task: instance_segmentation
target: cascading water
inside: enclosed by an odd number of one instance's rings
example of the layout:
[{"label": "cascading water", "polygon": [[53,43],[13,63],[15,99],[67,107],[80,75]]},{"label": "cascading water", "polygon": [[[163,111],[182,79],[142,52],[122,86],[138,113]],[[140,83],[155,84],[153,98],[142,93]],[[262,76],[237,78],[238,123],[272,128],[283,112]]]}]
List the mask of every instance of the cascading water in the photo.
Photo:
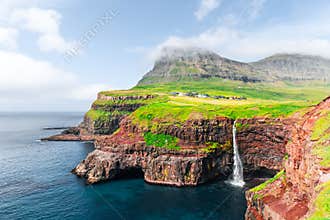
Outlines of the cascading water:
[{"label": "cascading water", "polygon": [[234,157],[233,155],[234,163],[232,179],[228,181],[230,182],[229,183],[233,185],[242,187],[245,184],[243,176],[243,166],[242,162],[240,158],[238,146],[236,139],[236,120],[233,125],[233,132],[232,130],[233,135],[233,139]]}]

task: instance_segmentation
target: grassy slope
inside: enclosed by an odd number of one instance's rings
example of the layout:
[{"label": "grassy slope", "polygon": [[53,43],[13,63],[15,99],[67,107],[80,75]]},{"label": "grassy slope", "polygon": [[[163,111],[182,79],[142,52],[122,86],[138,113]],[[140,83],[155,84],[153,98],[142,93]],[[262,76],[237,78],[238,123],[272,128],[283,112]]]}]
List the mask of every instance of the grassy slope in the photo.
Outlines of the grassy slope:
[{"label": "grassy slope", "polygon": [[[156,98],[152,100],[142,101],[146,105],[140,108],[131,115],[133,121],[143,126],[150,126],[161,123],[181,123],[188,119],[203,118],[213,118],[217,116],[224,116],[232,118],[248,118],[256,116],[266,116],[273,117],[286,116],[317,103],[330,94],[330,85],[311,83],[292,84],[281,82],[275,84],[249,83],[244,83],[239,81],[206,79],[208,80],[177,82],[133,87],[131,90],[113,91],[101,92],[105,95],[111,96],[157,94]],[[170,96],[169,92],[191,92],[195,92],[208,94],[212,96],[218,95],[227,96],[243,96],[249,98],[246,100],[227,100],[208,98],[178,97]],[[100,105],[115,104],[111,101],[101,101],[99,100],[95,102]],[[126,101],[128,104],[134,102],[142,102],[140,101]]]},{"label": "grassy slope", "polygon": [[[320,165],[325,168],[330,168],[330,108],[321,113],[321,116],[319,120],[317,120],[314,126],[314,131],[312,134],[311,139],[315,142],[313,150],[313,153],[320,158]],[[319,193],[314,203],[315,209],[313,213],[309,219],[313,220],[320,219],[330,219],[330,180],[321,185],[316,189]]]},{"label": "grassy slope", "polygon": [[[317,103],[330,94],[330,86],[318,84],[305,84],[295,85],[284,83],[271,84],[251,83],[245,83],[237,81],[224,80],[220,81],[206,80],[195,82],[181,82],[155,85],[139,86],[132,89],[132,93],[137,91],[140,92],[156,93],[162,95],[167,96],[167,101],[163,102],[155,102],[140,108],[132,115],[133,119],[138,123],[144,125],[150,125],[154,122],[169,123],[180,123],[188,119],[199,118],[213,118],[217,116],[224,116],[232,118],[250,118],[256,116],[266,116],[273,117],[286,116]],[[176,97],[168,96],[169,92],[175,92],[193,92],[206,93],[212,96],[216,95],[231,96],[243,96],[249,98],[246,100],[218,100],[211,98]]]},{"label": "grassy slope", "polygon": [[312,134],[311,139],[315,142],[313,150],[313,153],[319,156],[321,159],[320,165],[326,168],[330,166],[330,109],[324,111],[321,116],[319,120],[317,120],[314,126],[314,130]]},{"label": "grassy slope", "polygon": [[330,219],[330,181],[328,181],[317,188],[316,190],[319,190],[320,192],[316,199],[314,203],[315,205],[315,209],[313,213],[308,219],[311,220],[325,220]]}]

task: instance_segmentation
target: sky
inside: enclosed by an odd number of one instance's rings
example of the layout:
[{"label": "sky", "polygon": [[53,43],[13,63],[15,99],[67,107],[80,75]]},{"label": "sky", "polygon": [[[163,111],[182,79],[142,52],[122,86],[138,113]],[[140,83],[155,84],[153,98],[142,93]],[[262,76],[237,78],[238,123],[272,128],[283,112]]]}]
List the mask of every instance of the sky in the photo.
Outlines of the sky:
[{"label": "sky", "polygon": [[319,55],[330,58],[330,2],[326,0],[183,0],[141,0],[137,1],[119,0],[97,0],[93,1],[73,0],[0,0],[0,111],[87,111],[99,91],[132,88],[142,76],[152,68],[163,47],[177,47],[181,48],[196,47],[212,50],[221,56],[245,62],[255,61],[277,53],[298,53]]}]

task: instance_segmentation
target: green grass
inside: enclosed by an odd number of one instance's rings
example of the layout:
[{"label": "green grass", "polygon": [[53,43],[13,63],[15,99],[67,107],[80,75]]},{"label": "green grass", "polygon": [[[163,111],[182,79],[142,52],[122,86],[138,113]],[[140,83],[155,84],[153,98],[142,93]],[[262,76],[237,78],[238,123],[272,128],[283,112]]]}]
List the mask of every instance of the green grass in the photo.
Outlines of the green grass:
[{"label": "green grass", "polygon": [[[286,117],[299,111],[303,111],[309,107],[323,100],[330,92],[330,85],[316,82],[295,84],[283,82],[275,83],[247,83],[216,78],[218,79],[208,79],[196,81],[182,81],[149,85],[137,86],[129,90],[111,91],[100,92],[107,96],[125,96],[148,95],[154,95],[155,99],[144,100],[109,101],[97,100],[93,104],[103,110],[108,106],[119,104],[142,104],[144,105],[131,114],[131,118],[136,125],[151,128],[155,133],[159,126],[174,124],[180,125],[188,119],[200,119],[198,118],[212,119],[219,116],[225,116],[233,119],[242,118],[251,118],[256,116],[277,117]],[[170,96],[170,92],[196,92],[213,96],[229,96],[247,97],[247,100],[228,100],[209,98],[176,97]],[[178,64],[176,68],[185,68],[184,65]]]},{"label": "green grass", "polygon": [[250,126],[248,124],[236,123],[235,125],[237,130],[240,131],[248,128]]},{"label": "green grass", "polygon": [[326,220],[330,219],[330,181],[327,182],[323,184],[319,187],[317,188],[321,189],[321,190],[314,203],[315,207],[315,209],[311,216],[307,219],[312,220]]},{"label": "green grass", "polygon": [[111,113],[103,111],[98,110],[94,110],[93,109],[89,110],[86,114],[86,118],[87,117],[94,121],[100,119],[104,119],[108,117],[109,117],[109,116]]},{"label": "green grass", "polygon": [[219,149],[223,151],[230,151],[232,149],[232,145],[230,141],[228,141],[224,144],[222,144],[215,142],[208,142],[206,143],[206,147],[201,150],[207,153],[212,153],[216,151],[216,149]]},{"label": "green grass", "polygon": [[195,116],[201,117],[207,119],[212,119],[218,116],[223,116],[235,119],[240,118],[251,118],[255,116],[264,116],[273,117],[286,116],[297,111],[304,107],[299,103],[294,103],[252,104],[239,105],[231,104],[230,103],[221,105],[207,104],[192,104],[188,102],[167,102],[163,103],[155,103],[145,106],[143,106],[136,110],[131,116],[134,123],[150,128],[152,125],[165,123],[180,124],[189,119],[195,119]]},{"label": "green grass", "polygon": [[238,81],[215,79],[208,79],[206,80],[176,82],[168,83],[137,86],[133,88],[133,90],[155,92],[162,92],[166,93],[172,91],[184,92],[195,91],[202,93],[207,93],[211,95],[240,96],[244,96],[250,99],[285,101],[291,100],[298,101],[306,101],[319,102],[330,93],[330,85],[314,82],[316,83],[295,84],[283,82],[275,83],[246,83]]},{"label": "green grass", "polygon": [[[129,100],[102,100],[98,99],[92,104],[95,106],[101,106],[99,107],[108,106],[124,104],[128,105],[141,104],[149,104],[157,102],[165,102],[169,100],[168,96],[162,95],[163,96],[153,94],[155,97],[151,99],[139,100],[141,99]],[[132,92],[132,96],[134,93],[135,92]]]},{"label": "green grass", "polygon": [[[311,138],[313,140],[316,142],[313,149],[313,153],[317,155],[317,156],[321,158],[320,165],[327,168],[330,167],[330,144],[329,146],[330,140],[330,108],[321,113],[321,117],[317,120],[314,126],[313,131]],[[311,216],[307,219],[312,220],[330,219],[330,181],[327,182],[317,187],[317,188],[320,192],[317,197],[314,203],[315,209]]]},{"label": "green grass", "polygon": [[90,109],[86,114],[86,118],[87,117],[94,121],[105,121],[109,119],[111,117],[116,116],[120,116],[129,114],[129,112],[121,111],[106,112],[106,111]]},{"label": "green grass", "polygon": [[151,132],[146,132],[144,135],[144,139],[146,143],[147,146],[161,147],[173,150],[180,150],[180,148],[177,144],[179,139],[170,135],[160,134],[155,134]]},{"label": "green grass", "polygon": [[330,110],[327,111],[329,112],[324,112],[323,115],[325,115],[318,120],[317,120],[314,126],[313,131],[311,138],[313,140],[317,140],[321,138],[325,134],[328,129],[330,129]]},{"label": "green grass", "polygon": [[315,143],[313,149],[313,154],[317,155],[320,159],[321,157],[320,165],[324,167],[330,167],[330,116],[330,109],[327,110],[321,113],[322,114],[320,118],[316,121],[314,126],[312,136],[311,134],[311,139],[315,141]]},{"label": "green grass", "polygon": [[262,195],[258,194],[258,192],[266,188],[268,185],[285,176],[285,172],[286,171],[282,170],[278,173],[274,176],[275,177],[269,179],[263,183],[249,190],[252,192],[254,192],[254,196],[253,198],[255,199],[262,198]]},{"label": "green grass", "polygon": [[134,87],[133,91],[148,91],[151,93],[161,94],[165,96],[172,92],[197,92],[211,95],[212,96],[218,95],[229,96],[243,96],[249,98],[245,101],[227,100],[218,100],[211,98],[203,99],[187,97],[171,97],[170,95],[168,100],[159,102],[155,102],[140,108],[132,114],[132,118],[135,123],[148,127],[154,127],[160,124],[173,123],[180,124],[189,119],[194,119],[195,116],[211,119],[219,116],[223,116],[235,119],[240,118],[251,118],[257,116],[265,116],[274,118],[279,117],[287,117],[294,113],[305,109],[323,100],[330,92],[330,86],[326,84],[322,84],[315,82],[295,85],[283,82],[274,84],[260,83],[245,83],[237,81],[225,80],[211,80],[187,81],[148,85]]}]

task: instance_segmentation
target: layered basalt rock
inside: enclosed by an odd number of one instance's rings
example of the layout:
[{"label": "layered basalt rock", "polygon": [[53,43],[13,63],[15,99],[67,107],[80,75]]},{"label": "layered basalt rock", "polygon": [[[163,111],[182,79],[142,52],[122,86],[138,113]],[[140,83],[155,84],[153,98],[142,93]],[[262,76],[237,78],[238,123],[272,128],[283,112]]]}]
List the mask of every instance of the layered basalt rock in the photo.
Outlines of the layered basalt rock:
[{"label": "layered basalt rock", "polygon": [[[116,96],[109,96],[101,92],[98,95],[97,101],[92,104],[90,111],[99,111],[105,113],[105,116],[97,118],[92,118],[89,114],[85,114],[83,122],[79,126],[64,130],[61,134],[56,135],[42,139],[46,141],[93,141],[99,136],[110,135],[118,129],[121,121],[128,115],[140,107],[145,105],[144,101],[150,100],[156,97],[153,95],[138,95]],[[135,103],[128,103],[131,101],[135,101]],[[101,104],[99,103],[101,100]]]},{"label": "layered basalt rock", "polygon": [[48,137],[40,139],[43,141],[94,141],[96,137],[96,136],[84,131],[79,127],[71,127],[73,128],[66,129],[59,134],[58,134]]},{"label": "layered basalt rock", "polygon": [[97,101],[93,103],[90,111],[102,112],[105,116],[95,118],[90,116],[88,113],[85,115],[84,120],[79,127],[83,132],[95,135],[107,135],[111,134],[118,129],[121,121],[128,115],[140,107],[146,104],[143,102],[154,98],[154,95],[138,95],[116,96],[109,96],[99,92]]},{"label": "layered basalt rock", "polygon": [[313,211],[314,202],[318,192],[316,189],[323,183],[330,181],[330,168],[320,166],[320,158],[312,151],[316,142],[311,137],[315,123],[324,112],[329,112],[330,106],[330,96],[322,102],[307,113],[292,127],[291,140],[286,146],[286,150],[288,154],[284,169],[285,175],[278,179],[265,185],[259,189],[256,188],[246,192],[246,196],[248,204],[248,208],[246,214],[246,219],[252,220],[259,219],[280,219],[287,220],[304,219],[308,217]]},{"label": "layered basalt rock", "polygon": [[292,126],[294,122],[293,118],[280,119],[265,118],[259,117],[261,118],[239,119],[236,121],[237,137],[236,137],[240,150],[241,158],[244,163],[245,174],[252,176],[274,175],[275,173],[283,168],[283,161],[286,151],[285,147],[288,142],[291,135]]},{"label": "layered basalt rock", "polygon": [[138,95],[116,96],[110,96],[102,92],[98,94],[97,99],[99,100],[116,101],[120,101],[137,100],[146,100],[155,98],[155,96],[150,94],[144,95]]},{"label": "layered basalt rock", "polygon": [[154,147],[147,147],[141,134],[135,134],[125,131],[121,131],[111,137],[101,138],[96,141],[96,145],[97,149],[88,155],[86,159],[81,162],[73,171],[79,176],[86,178],[88,183],[94,183],[102,181],[114,179],[121,176],[124,173],[128,173],[133,170],[137,171],[139,170],[143,172],[145,181],[150,183],[180,186],[194,186],[203,183],[220,176],[227,176],[230,172],[230,165],[231,155],[227,152],[217,151],[211,154],[201,151],[204,146],[198,146],[193,149],[188,149],[182,148],[179,150],[172,150],[164,148]]},{"label": "layered basalt rock", "polygon": [[[285,147],[291,134],[291,129],[294,119],[278,119],[259,117],[261,118],[239,119],[236,121],[237,133],[237,139],[239,146],[241,158],[244,164],[245,174],[249,176],[272,175],[283,168],[283,160],[286,151]],[[169,125],[165,126],[161,125],[155,129],[160,133],[168,134],[179,138],[189,144],[200,144],[210,142],[215,142],[221,144],[232,144],[232,129],[234,120],[223,117],[217,117],[216,119],[206,120],[208,119],[190,120],[186,121],[183,125]],[[122,122],[125,129],[131,132],[144,132],[146,131],[133,124],[130,120],[127,119]]]},{"label": "layered basalt rock", "polygon": [[87,115],[85,115],[84,120],[79,126],[79,128],[83,134],[102,135],[109,135],[116,131],[119,127],[119,124],[121,120],[123,120],[128,113],[125,113],[121,114],[113,114],[108,116],[104,119],[94,119],[90,117]]},{"label": "layered basalt rock", "polygon": [[[165,184],[177,186],[195,186],[218,177],[227,177],[231,172],[232,162],[232,136],[233,120],[228,118],[221,117],[211,120],[190,120],[186,122],[181,126],[172,125],[159,127],[158,132],[179,138],[179,142],[180,150],[171,150],[163,148],[146,146],[142,135],[149,130],[142,128],[135,124],[127,116],[121,123],[119,131],[113,135],[101,137],[96,139],[95,144],[97,150],[92,153],[73,170],[79,176],[87,178],[87,183],[95,183],[120,177],[122,173],[126,173],[132,170],[139,170],[143,172],[145,181],[157,184]],[[273,173],[280,170],[285,151],[285,145],[287,141],[287,133],[283,132],[284,126],[284,122],[280,120],[266,119],[257,118],[255,119],[238,120],[237,124],[241,123],[237,135],[240,139],[241,151],[241,156],[246,167],[245,173],[260,171]],[[206,151],[208,143],[217,143],[221,146],[230,146],[226,151],[222,148],[216,149],[211,152]],[[266,152],[268,157],[263,156]],[[263,131],[266,135],[262,136]]]}]

